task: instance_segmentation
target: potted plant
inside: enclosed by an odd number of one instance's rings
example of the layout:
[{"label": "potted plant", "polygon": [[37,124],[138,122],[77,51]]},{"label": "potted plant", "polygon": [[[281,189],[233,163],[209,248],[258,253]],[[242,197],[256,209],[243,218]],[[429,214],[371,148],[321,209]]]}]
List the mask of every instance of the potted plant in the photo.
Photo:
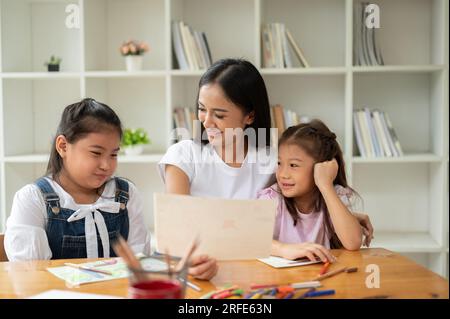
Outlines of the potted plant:
[{"label": "potted plant", "polygon": [[50,58],[50,60],[44,64],[47,66],[49,72],[58,72],[60,68],[60,64],[62,60],[60,57],[55,57],[53,54]]},{"label": "potted plant", "polygon": [[133,40],[128,40],[130,41],[125,42],[121,45],[120,50],[122,56],[125,56],[126,66],[127,71],[138,71],[142,69],[142,65],[143,55],[145,52],[149,51],[149,47],[147,43]]},{"label": "potted plant", "polygon": [[124,149],[126,155],[140,155],[143,151],[143,145],[151,143],[150,139],[148,137],[146,132],[141,128],[136,129],[132,129],[126,128],[124,132],[122,140],[122,145]]}]

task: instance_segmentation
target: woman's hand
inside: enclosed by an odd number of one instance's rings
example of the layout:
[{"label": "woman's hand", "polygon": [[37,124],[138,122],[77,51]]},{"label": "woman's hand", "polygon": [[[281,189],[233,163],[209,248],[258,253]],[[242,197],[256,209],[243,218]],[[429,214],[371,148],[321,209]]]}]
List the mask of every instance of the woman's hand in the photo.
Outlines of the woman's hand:
[{"label": "woman's hand", "polygon": [[322,262],[335,262],[336,258],[332,255],[330,251],[322,245],[310,242],[305,242],[307,243],[295,244],[280,243],[279,250],[281,257],[292,260],[300,258],[305,257],[312,261],[316,261],[316,257],[319,257]]},{"label": "woman's hand", "polygon": [[217,261],[214,259],[206,255],[199,255],[191,258],[191,263],[189,268],[188,273],[197,279],[205,280],[209,280],[214,277],[217,273],[218,269]]},{"label": "woman's hand", "polygon": [[353,212],[353,215],[356,217],[362,228],[363,233],[365,238],[363,244],[368,247],[370,246],[371,240],[375,237],[373,236],[374,230],[368,215],[363,213],[357,213]]},{"label": "woman's hand", "polygon": [[337,175],[338,169],[338,164],[335,158],[334,160],[321,162],[314,165],[314,179],[315,183],[321,192],[328,187],[333,187],[333,183]]}]

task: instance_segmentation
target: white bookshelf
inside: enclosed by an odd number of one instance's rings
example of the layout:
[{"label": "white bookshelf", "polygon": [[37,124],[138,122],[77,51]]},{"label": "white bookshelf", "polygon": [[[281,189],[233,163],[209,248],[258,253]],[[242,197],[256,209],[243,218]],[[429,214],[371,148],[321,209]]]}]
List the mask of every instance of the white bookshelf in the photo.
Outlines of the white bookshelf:
[{"label": "white bookshelf", "polygon": [[[147,225],[152,228],[152,192],[164,190],[156,170],[156,164],[171,143],[172,111],[175,107],[195,107],[198,81],[203,71],[174,70],[170,25],[172,20],[182,20],[197,30],[206,31],[213,58],[240,57],[248,59],[259,68],[267,84],[271,104],[279,103],[302,115],[321,118],[336,132],[345,154],[350,183],[364,198],[364,209],[370,216],[376,231],[373,245],[400,252],[438,273],[448,277],[448,211],[449,207],[448,98],[448,0],[375,0],[381,10],[381,28],[377,34],[386,66],[364,67],[352,65],[353,6],[360,0],[99,0],[0,0],[0,232],[4,231],[15,190],[41,176],[46,167],[51,140],[63,107],[88,95],[111,105],[117,112],[127,127],[142,127],[148,131],[152,144],[146,147],[144,155],[135,157],[120,156],[118,173],[132,179],[143,192]],[[363,106],[381,109],[389,114],[406,155],[399,158],[362,158],[357,155],[353,134],[352,111]],[[302,48],[312,68],[273,69],[261,68],[260,25],[275,22],[284,22]],[[129,38],[147,41],[152,49],[144,57],[144,71],[128,73],[117,47]],[[80,30],[65,28],[66,4],[77,3],[82,13]],[[61,73],[47,73],[43,63],[52,53],[62,57]]]}]

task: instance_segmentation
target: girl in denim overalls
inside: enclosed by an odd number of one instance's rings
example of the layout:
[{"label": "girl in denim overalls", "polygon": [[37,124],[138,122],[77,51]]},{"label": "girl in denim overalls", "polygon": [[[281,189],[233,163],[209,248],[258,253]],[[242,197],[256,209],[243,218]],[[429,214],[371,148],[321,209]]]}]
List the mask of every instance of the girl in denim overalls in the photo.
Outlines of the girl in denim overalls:
[{"label": "girl in denim overalls", "polygon": [[111,108],[92,99],[85,99],[80,102],[67,106],[64,110],[52,147],[46,175],[19,190],[15,195],[5,235],[5,247],[9,260],[55,259],[111,257],[115,256],[110,243],[119,235],[125,238],[135,253],[141,252],[150,254],[150,237],[144,223],[142,202],[135,186],[123,178],[113,177],[117,164],[117,156],[122,135],[121,121]]}]

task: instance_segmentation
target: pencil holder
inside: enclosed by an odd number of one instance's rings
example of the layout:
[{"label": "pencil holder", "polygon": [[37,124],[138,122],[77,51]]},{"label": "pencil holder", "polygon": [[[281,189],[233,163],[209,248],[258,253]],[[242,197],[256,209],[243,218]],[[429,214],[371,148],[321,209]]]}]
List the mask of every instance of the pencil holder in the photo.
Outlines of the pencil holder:
[{"label": "pencil holder", "polygon": [[142,269],[137,269],[129,268],[130,274],[128,292],[128,298],[137,299],[183,299],[185,295],[188,268],[186,263],[182,269],[178,270],[176,268],[176,261],[172,262],[169,270],[167,261],[164,257],[156,256],[142,258],[140,261]]}]

